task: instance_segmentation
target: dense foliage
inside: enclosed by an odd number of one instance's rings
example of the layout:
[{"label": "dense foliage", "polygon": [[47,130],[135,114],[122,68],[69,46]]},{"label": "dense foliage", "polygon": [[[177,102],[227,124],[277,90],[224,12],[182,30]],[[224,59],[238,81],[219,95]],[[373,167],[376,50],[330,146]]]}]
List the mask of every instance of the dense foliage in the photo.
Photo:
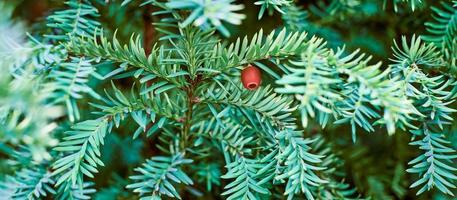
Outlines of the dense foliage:
[{"label": "dense foliage", "polygon": [[[228,0],[69,0],[65,2],[20,0],[0,2],[0,94],[0,199],[192,199],[386,199],[451,199],[457,192],[457,89],[457,1],[441,0],[317,0],[313,1],[275,0],[242,1]],[[261,86],[254,90],[244,88],[239,76],[247,65],[257,66],[262,72]]]}]

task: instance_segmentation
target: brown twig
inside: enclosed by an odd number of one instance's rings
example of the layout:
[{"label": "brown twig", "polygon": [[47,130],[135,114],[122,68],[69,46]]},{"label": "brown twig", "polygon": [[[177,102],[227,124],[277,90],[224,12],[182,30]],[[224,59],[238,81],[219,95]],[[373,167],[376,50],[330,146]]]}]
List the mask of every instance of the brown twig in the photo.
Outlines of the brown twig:
[{"label": "brown twig", "polygon": [[[142,17],[143,19],[143,47],[145,51],[146,56],[148,56],[151,54],[153,42],[154,42],[155,30],[153,26],[153,19],[151,15],[153,11],[153,9],[152,5],[145,5],[145,6]],[[145,133],[149,131],[153,125],[153,124],[154,123],[150,122],[146,125]],[[154,153],[155,151],[156,153],[153,142],[148,144],[152,147],[148,149],[151,149]],[[151,80],[146,83],[148,85],[146,86],[151,86],[153,84],[153,80]]]},{"label": "brown twig", "polygon": [[151,15],[152,11],[153,13],[153,9],[152,5],[145,5],[145,8],[143,14],[143,46],[145,50],[146,54],[148,57],[152,50],[152,46],[154,41],[154,36],[156,35],[155,30],[152,23],[153,23],[153,19]]}]

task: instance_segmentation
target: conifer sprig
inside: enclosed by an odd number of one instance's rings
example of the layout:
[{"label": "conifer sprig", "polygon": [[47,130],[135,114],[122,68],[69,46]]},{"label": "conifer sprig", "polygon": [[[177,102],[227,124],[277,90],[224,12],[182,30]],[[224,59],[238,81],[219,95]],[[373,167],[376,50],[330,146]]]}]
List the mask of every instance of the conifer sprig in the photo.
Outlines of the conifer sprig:
[{"label": "conifer sprig", "polygon": [[175,197],[181,199],[178,192],[172,184],[179,184],[192,185],[193,181],[189,177],[189,176],[182,171],[181,166],[192,163],[192,160],[188,159],[185,159],[183,154],[177,154],[170,157],[153,157],[147,160],[143,165],[143,167],[139,167],[134,170],[141,174],[129,177],[136,182],[131,184],[126,187],[131,189],[135,192],[139,193],[142,198],[140,199],[160,199],[162,195],[171,197]]},{"label": "conifer sprig", "polygon": [[114,35],[112,42],[110,41],[101,33],[99,38],[95,37],[96,38],[79,37],[73,38],[65,45],[67,50],[75,54],[87,56],[94,58],[100,58],[109,60],[120,63],[124,63],[130,66],[142,69],[151,73],[161,79],[165,80],[170,83],[180,86],[184,84],[184,82],[171,78],[184,72],[178,69],[173,70],[173,63],[178,60],[169,59],[170,53],[162,47],[158,48],[153,48],[150,54],[147,56],[141,44],[140,36],[132,34],[129,44],[122,46]]},{"label": "conifer sprig", "polygon": [[[281,14],[285,26],[266,34],[260,29],[254,35],[231,39],[217,37],[219,32],[226,36],[239,30],[226,24],[239,25],[245,17],[243,6],[232,0],[148,0],[141,4],[133,1],[105,1],[69,0],[63,7],[47,16],[46,26],[38,24],[31,31],[45,32],[43,36],[29,36],[30,44],[17,44],[3,38],[3,19],[0,15],[0,67],[5,73],[0,74],[0,158],[0,172],[7,171],[10,175],[0,177],[0,197],[15,199],[86,199],[107,197],[96,190],[128,198],[153,199],[170,198],[187,199],[194,195],[205,198],[217,193],[228,199],[353,199],[368,195],[381,199],[405,197],[408,185],[419,195],[427,191],[453,196],[456,188],[457,170],[454,166],[457,156],[452,134],[455,115],[457,52],[455,5],[441,3],[439,7],[426,8],[430,1],[418,0],[384,0],[394,11],[406,16],[420,7],[433,13],[424,27],[427,32],[421,37],[403,37],[400,42],[394,41],[389,65],[374,61],[363,44],[383,46],[373,42],[378,35],[361,42],[360,33],[344,36],[338,33],[342,19],[349,21],[357,17],[354,29],[365,23],[365,14],[382,18],[389,10],[376,9],[382,2],[354,0],[340,0],[309,2],[305,9],[297,7],[292,0],[264,0],[252,2],[261,11],[256,14],[259,19],[267,13]],[[111,171],[112,157],[126,154],[133,156],[118,165],[128,166],[124,172],[112,179],[119,183],[100,182],[99,178],[105,175],[102,170]],[[132,19],[132,26],[145,33],[126,35],[127,30],[121,25],[118,33],[106,25],[125,23],[120,12],[136,17],[143,14],[143,25]],[[240,84],[251,67],[259,69],[262,74],[249,74],[263,80],[254,91]],[[380,144],[395,145],[392,149],[401,149],[385,159],[373,159],[369,153],[392,153]],[[405,150],[409,136],[412,141],[410,145],[418,148],[416,156]],[[373,52],[374,57],[387,60],[386,51]],[[378,135],[365,135],[356,141],[358,132],[374,132]],[[403,171],[409,161],[408,177]],[[345,173],[343,169],[363,169]],[[107,80],[111,81],[112,88],[107,90]],[[389,29],[388,33],[396,33],[397,29]],[[151,157],[139,164],[144,156]],[[100,183],[108,185],[100,190]],[[149,34],[154,28],[158,34]]]}]

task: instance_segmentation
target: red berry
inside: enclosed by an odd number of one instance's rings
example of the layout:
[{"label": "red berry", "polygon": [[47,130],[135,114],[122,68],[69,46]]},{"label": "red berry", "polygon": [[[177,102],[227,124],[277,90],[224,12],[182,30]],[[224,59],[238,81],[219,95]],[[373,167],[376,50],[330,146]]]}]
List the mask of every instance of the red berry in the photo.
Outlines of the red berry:
[{"label": "red berry", "polygon": [[257,89],[260,85],[261,81],[261,71],[256,67],[250,64],[241,72],[241,79],[244,87],[249,90],[253,90]]}]

